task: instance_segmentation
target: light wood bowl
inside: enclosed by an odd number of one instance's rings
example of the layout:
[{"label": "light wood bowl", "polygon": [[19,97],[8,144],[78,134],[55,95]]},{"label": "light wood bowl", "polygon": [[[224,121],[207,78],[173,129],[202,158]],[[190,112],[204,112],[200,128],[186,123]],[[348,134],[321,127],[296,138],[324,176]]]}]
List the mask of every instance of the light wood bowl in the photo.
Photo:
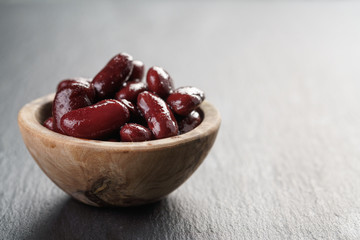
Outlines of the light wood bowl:
[{"label": "light wood bowl", "polygon": [[131,143],[88,140],[66,136],[49,130],[42,125],[43,121],[50,116],[52,101],[55,94],[51,94],[26,104],[18,113],[18,124],[25,144],[30,153],[40,167],[51,180],[64,191],[76,199],[86,204],[94,206],[132,206],[145,204],[157,201],[166,196],[186,181],[199,166],[207,155],[213,144],[220,126],[221,120],[219,113],[213,105],[206,101],[202,103],[200,108],[204,116],[202,123],[195,129],[185,134],[169,138],[144,142]]}]

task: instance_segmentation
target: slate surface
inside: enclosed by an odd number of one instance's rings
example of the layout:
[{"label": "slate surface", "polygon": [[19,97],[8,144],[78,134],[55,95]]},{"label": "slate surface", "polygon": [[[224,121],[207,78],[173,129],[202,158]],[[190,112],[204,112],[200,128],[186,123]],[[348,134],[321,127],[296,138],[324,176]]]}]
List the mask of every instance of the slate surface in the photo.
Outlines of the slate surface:
[{"label": "slate surface", "polygon": [[[360,239],[360,233],[360,32],[360,4],[355,2],[200,2],[110,2],[41,2],[2,1],[0,7],[0,239]],[[22,141],[16,122],[17,112],[25,103],[54,91],[57,82],[64,78],[76,76],[94,76],[107,60],[120,51],[128,52],[148,65],[163,65],[173,77],[177,86],[193,85],[205,90],[208,100],[218,107],[223,119],[221,129],[213,149],[201,167],[185,184],[163,201],[149,206],[126,209],[99,209],[83,205],[73,200],[60,190],[44,175],[28,153]]]}]

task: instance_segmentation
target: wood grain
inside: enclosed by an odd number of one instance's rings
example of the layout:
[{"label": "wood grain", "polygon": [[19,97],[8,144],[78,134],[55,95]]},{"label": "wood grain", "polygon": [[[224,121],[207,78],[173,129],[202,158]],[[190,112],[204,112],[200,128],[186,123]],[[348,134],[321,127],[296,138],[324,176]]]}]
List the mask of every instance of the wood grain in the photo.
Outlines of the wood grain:
[{"label": "wood grain", "polygon": [[[165,1],[107,2],[98,3],[67,1],[35,2],[0,3],[0,239],[273,239],[360,239],[360,93],[360,44],[360,4],[354,1],[254,2]],[[111,57],[122,50],[144,61],[147,67],[161,65],[172,75],[176,86],[193,85],[205,91],[207,99],[219,109],[223,121],[215,144],[204,162],[187,182],[161,202],[149,206],[133,209],[100,209],[89,207],[72,200],[49,180],[33,160],[22,141],[16,120],[18,111],[25,103],[54,91],[57,83],[63,79],[76,76],[93,77]]]}]

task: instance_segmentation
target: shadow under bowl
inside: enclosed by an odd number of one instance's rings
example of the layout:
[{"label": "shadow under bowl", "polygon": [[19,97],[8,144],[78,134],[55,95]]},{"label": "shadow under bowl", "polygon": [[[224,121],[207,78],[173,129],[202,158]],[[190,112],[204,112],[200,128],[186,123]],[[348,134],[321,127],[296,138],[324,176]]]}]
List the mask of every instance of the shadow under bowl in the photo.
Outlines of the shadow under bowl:
[{"label": "shadow under bowl", "polygon": [[113,142],[81,139],[60,134],[47,129],[42,124],[51,114],[51,107],[54,94],[50,94],[26,104],[18,113],[18,124],[25,144],[29,152],[46,175],[61,189],[76,199],[86,204],[94,206],[130,206],[141,205],[157,201],[166,196],[177,188],[188,179],[204,160],[214,143],[221,121],[220,114],[213,105],[206,101],[201,104],[200,109],[203,114],[203,122],[193,130],[184,134],[164,139],[133,143],[123,142]]}]

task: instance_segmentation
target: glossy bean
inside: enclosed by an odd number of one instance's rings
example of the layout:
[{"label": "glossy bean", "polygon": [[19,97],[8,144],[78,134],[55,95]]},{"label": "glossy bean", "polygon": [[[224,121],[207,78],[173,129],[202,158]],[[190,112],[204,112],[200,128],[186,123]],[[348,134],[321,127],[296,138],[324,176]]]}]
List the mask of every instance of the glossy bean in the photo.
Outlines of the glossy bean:
[{"label": "glossy bean", "polygon": [[95,100],[95,89],[92,83],[90,78],[86,78],[79,77],[75,78],[66,79],[60,82],[57,87],[57,92],[63,89],[63,88],[67,88],[76,85],[74,86],[79,86],[80,88],[84,88],[85,91],[91,102],[94,102]]},{"label": "glossy bean", "polygon": [[143,62],[138,60],[134,60],[136,61],[133,61],[133,70],[128,80],[129,81],[141,81],[144,75],[144,71],[145,67]]},{"label": "glossy bean", "polygon": [[99,139],[111,136],[115,132],[119,130],[122,125],[129,121],[130,116],[128,108],[121,102],[116,100],[103,100],[94,105],[79,109],[69,112],[62,117],[61,122],[61,126],[64,131],[67,135],[81,138],[92,139]]},{"label": "glossy bean", "polygon": [[118,100],[125,99],[131,102],[136,103],[138,94],[146,90],[147,90],[147,84],[143,82],[138,82],[133,81],[129,82],[126,82],[122,88],[116,93],[115,98],[116,99]]},{"label": "glossy bean", "polygon": [[50,130],[53,130],[53,117],[50,117],[48,118],[44,121],[43,126],[44,126]]},{"label": "glossy bean", "polygon": [[52,115],[54,119],[54,123],[53,127],[54,131],[58,132],[63,133],[61,128],[60,121],[63,115],[73,110],[84,107],[89,106],[94,102],[92,98],[96,95],[92,94],[88,95],[89,93],[89,88],[81,84],[71,84],[66,87],[60,89],[56,94],[53,102],[52,109]]},{"label": "glossy bean", "polygon": [[98,100],[109,98],[113,98],[115,94],[120,88],[124,82],[128,80],[133,68],[132,57],[125,53],[120,53],[111,59],[107,64],[94,78],[92,82],[96,90]]},{"label": "glossy bean", "polygon": [[201,90],[197,88],[193,87],[183,87],[176,89],[173,93],[169,95],[166,101],[169,105],[173,112],[179,115],[186,116],[195,109],[202,103],[205,98],[204,92]]},{"label": "glossy bean", "polygon": [[147,128],[141,125],[134,123],[128,123],[130,124],[126,124],[121,128],[120,133],[121,141],[126,142],[134,142],[147,141],[152,139],[152,135],[151,131]]},{"label": "glossy bean", "polygon": [[139,111],[135,105],[129,101],[125,99],[121,99],[120,101],[124,103],[124,104],[128,109],[130,114],[130,118],[129,122],[134,123],[138,123],[142,125],[146,124],[146,123],[145,119],[144,119]]},{"label": "glossy bean", "polygon": [[56,91],[58,91],[65,87],[66,87],[73,84],[81,84],[85,86],[89,86],[90,82],[91,84],[92,79],[88,78],[78,77],[74,77],[76,78],[71,78],[63,80],[57,85],[57,87]]},{"label": "glossy bean", "polygon": [[172,78],[170,76],[164,69],[160,67],[154,66],[149,69],[147,73],[146,80],[146,81],[148,85],[148,89],[159,96],[164,99],[172,92],[174,87]]},{"label": "glossy bean", "polygon": [[202,121],[201,115],[200,114],[197,110],[193,110],[189,115],[180,119],[179,119],[178,123],[180,134],[186,133],[192,130],[198,126]]},{"label": "glossy bean", "polygon": [[174,136],[178,134],[178,126],[174,116],[165,101],[155,94],[151,93],[146,90],[138,95],[137,107],[145,118],[151,131],[156,139],[159,139]]}]

